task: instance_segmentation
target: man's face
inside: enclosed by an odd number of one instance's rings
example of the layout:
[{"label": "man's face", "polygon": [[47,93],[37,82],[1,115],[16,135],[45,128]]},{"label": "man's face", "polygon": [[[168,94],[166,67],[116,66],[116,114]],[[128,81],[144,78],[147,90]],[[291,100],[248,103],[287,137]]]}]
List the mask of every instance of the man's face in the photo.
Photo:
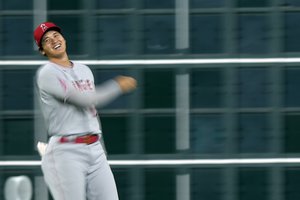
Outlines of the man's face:
[{"label": "man's face", "polygon": [[66,54],[66,42],[64,38],[59,32],[54,30],[49,30],[51,31],[46,32],[42,39],[41,45],[42,43],[42,48],[41,53],[49,57],[49,58],[53,57],[58,58]]}]

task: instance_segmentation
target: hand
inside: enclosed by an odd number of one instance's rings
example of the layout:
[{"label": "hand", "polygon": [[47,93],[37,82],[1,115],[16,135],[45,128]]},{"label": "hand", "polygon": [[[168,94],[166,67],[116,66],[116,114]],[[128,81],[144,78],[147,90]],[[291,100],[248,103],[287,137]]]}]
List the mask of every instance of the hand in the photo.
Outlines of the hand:
[{"label": "hand", "polygon": [[129,92],[133,90],[137,87],[137,82],[134,78],[126,76],[117,76],[115,79],[118,83],[120,87],[124,93]]}]

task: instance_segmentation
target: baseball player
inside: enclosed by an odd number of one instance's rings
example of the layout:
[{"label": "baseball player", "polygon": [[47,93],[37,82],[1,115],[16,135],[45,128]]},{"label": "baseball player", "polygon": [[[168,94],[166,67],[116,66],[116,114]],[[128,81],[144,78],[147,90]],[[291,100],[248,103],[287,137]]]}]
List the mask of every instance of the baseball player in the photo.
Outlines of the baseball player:
[{"label": "baseball player", "polygon": [[80,63],[74,62],[69,59],[66,49],[66,42],[61,32],[61,28],[51,22],[43,22],[34,31],[34,38],[41,54],[48,58],[48,62],[39,68],[36,75],[37,79],[37,84],[40,97],[41,107],[45,120],[49,136],[48,144],[42,157],[42,169],[45,180],[55,200],[118,200],[116,184],[103,147],[100,141],[102,130],[95,107],[105,105],[123,93],[130,92],[136,88],[136,83],[135,79],[125,76],[119,76],[98,86],[94,86],[94,77],[89,67]]}]

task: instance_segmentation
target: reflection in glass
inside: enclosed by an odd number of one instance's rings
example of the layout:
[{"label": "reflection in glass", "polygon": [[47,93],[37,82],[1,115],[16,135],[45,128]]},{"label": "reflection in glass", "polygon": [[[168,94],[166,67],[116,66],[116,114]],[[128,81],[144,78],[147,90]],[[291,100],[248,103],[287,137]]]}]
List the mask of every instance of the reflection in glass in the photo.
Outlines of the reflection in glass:
[{"label": "reflection in glass", "polygon": [[218,14],[214,15],[210,14],[202,14],[200,15],[191,15],[190,35],[190,47],[191,53],[196,54],[206,54],[221,53],[224,51],[223,40],[223,33],[224,31],[222,21],[222,16]]},{"label": "reflection in glass", "polygon": [[129,6],[129,0],[98,0],[96,1],[97,5],[97,8],[100,9],[117,9],[128,8]]},{"label": "reflection in glass", "polygon": [[284,51],[287,52],[299,52],[300,50],[300,44],[299,46],[300,40],[300,36],[299,38],[300,32],[300,28],[299,24],[300,18],[300,12],[289,12],[285,13],[285,18],[284,34],[285,32],[284,38],[284,42],[285,46]]},{"label": "reflection in glass", "polygon": [[242,153],[265,153],[270,151],[271,134],[270,119],[268,115],[266,114],[260,114],[254,113],[256,114],[251,113],[251,114],[239,114],[238,128],[239,140],[237,141],[239,148],[239,152]]},{"label": "reflection in glass", "polygon": [[[31,55],[33,52],[33,39],[32,31],[33,33],[32,26],[33,28],[32,21],[32,17],[30,16],[1,16],[0,21],[0,27],[1,25],[0,32],[1,37],[0,44],[1,48],[0,53],[6,56],[20,56]],[[33,53],[36,54],[36,52]]]},{"label": "reflection in glass", "polygon": [[128,154],[129,152],[129,146],[128,135],[130,131],[129,132],[128,122],[128,118],[124,116],[105,116],[101,115],[101,110],[100,112],[100,116],[102,128],[103,135],[107,152],[109,154]]},{"label": "reflection in glass", "polygon": [[145,153],[148,154],[159,154],[174,153],[175,151],[175,120],[173,116],[161,116],[157,115],[159,116],[148,116],[144,117],[144,136],[145,134],[144,143]]},{"label": "reflection in glass", "polygon": [[3,124],[3,130],[2,141],[0,147],[1,148],[0,152],[7,156],[24,156],[37,155],[37,151],[35,151],[34,144],[33,118],[20,118],[16,117],[12,119],[4,119]]},{"label": "reflection in glass", "polygon": [[236,0],[237,2],[238,7],[265,7],[269,5],[271,0]]},{"label": "reflection in glass", "polygon": [[146,70],[144,71],[143,96],[144,107],[147,108],[173,108],[175,103],[175,78],[174,71],[168,69],[164,70],[160,70],[152,69],[150,70]]},{"label": "reflection in glass", "polygon": [[224,103],[223,90],[224,82],[222,74],[222,70],[217,68],[218,69],[197,69],[192,71],[191,74],[191,84],[190,88],[191,96],[191,104],[192,108],[216,108],[221,107]]},{"label": "reflection in glass", "polygon": [[6,110],[29,110],[33,108],[33,90],[34,78],[35,72],[32,70],[6,70],[2,72],[3,74],[3,79],[2,77],[3,83],[3,87],[2,91],[3,97],[2,103],[3,101],[3,109]]},{"label": "reflection in glass", "polygon": [[2,0],[0,4],[0,10],[31,10],[33,7],[33,1],[28,1],[12,0]]},{"label": "reflection in glass", "polygon": [[175,0],[162,0],[164,1],[160,0],[143,0],[143,4],[144,4],[143,8],[151,9],[155,9],[160,8],[158,9],[174,8],[175,4]]},{"label": "reflection in glass", "polygon": [[221,7],[225,6],[225,0],[190,0],[190,3],[191,9],[194,8],[206,8],[217,7]]},{"label": "reflection in glass", "polygon": [[97,28],[96,32],[97,38],[97,52],[100,56],[109,55],[115,55],[130,54],[130,45],[132,45],[131,36],[131,30],[129,22],[129,19],[125,16],[115,16],[111,17],[97,18]]},{"label": "reflection in glass", "polygon": [[118,195],[120,199],[125,200],[130,200],[131,195],[130,194],[132,191],[132,187],[134,187],[130,184],[132,184],[130,180],[130,172],[131,168],[128,169],[120,168],[119,169],[113,168],[113,173],[117,187],[118,191]]},{"label": "reflection in glass", "polygon": [[286,114],[286,116],[284,116],[284,152],[287,153],[300,153],[300,147],[299,143],[300,137],[299,131],[300,133],[300,117],[299,113],[294,113],[296,114],[290,113],[292,114]]},{"label": "reflection in glass", "polygon": [[268,170],[270,170],[271,169],[259,168],[240,168],[238,171],[238,189],[239,199],[248,200],[265,200],[270,198],[270,194],[269,189],[271,182],[270,184],[269,177],[270,175]]},{"label": "reflection in glass", "polygon": [[290,6],[300,6],[300,1],[298,0],[285,0],[285,4],[283,5]]},{"label": "reflection in glass", "polygon": [[72,2],[68,1],[54,0],[51,0],[47,1],[48,5],[47,6],[49,10],[76,10],[83,9],[83,5],[81,4],[81,0],[72,0]]},{"label": "reflection in glass", "polygon": [[271,90],[269,74],[267,69],[265,68],[240,68],[238,71],[238,91],[239,103],[239,107],[265,107],[270,106]]},{"label": "reflection in glass", "polygon": [[225,180],[223,169],[216,168],[212,169],[204,168],[194,168],[196,169],[192,169],[191,176],[191,199],[194,200],[201,200],[199,199],[208,200],[223,200],[225,183],[224,178]]},{"label": "reflection in glass", "polygon": [[143,32],[144,36],[143,40],[144,46],[144,52],[142,53],[149,54],[169,54],[174,53],[175,47],[174,30],[175,32],[174,23],[174,16],[172,15],[145,15],[143,23],[144,27]]},{"label": "reflection in glass", "polygon": [[300,198],[299,182],[300,178],[300,168],[298,167],[287,167],[285,168],[284,169],[284,181],[285,185],[284,189],[285,199],[288,200],[295,200]]},{"label": "reflection in glass", "polygon": [[145,191],[145,200],[172,200],[176,199],[176,191],[175,174],[174,169],[151,169],[151,168],[145,170],[145,187],[144,185]]},{"label": "reflection in glass", "polygon": [[222,118],[222,115],[213,115],[215,114],[206,115],[202,114],[204,115],[192,115],[191,118],[191,136],[190,140],[191,146],[191,151],[194,153],[223,153],[225,152],[226,138],[225,127],[224,122]]},{"label": "reflection in glass", "polygon": [[287,68],[285,71],[284,93],[285,105],[287,107],[299,107],[300,105],[300,95],[299,91],[300,85],[300,71],[297,66],[296,68]]},{"label": "reflection in glass", "polygon": [[255,14],[240,14],[238,20],[239,18],[238,29],[238,52],[241,53],[259,54],[260,53],[269,53],[271,50],[270,46],[271,34],[271,29],[269,21],[267,17],[267,15]]}]

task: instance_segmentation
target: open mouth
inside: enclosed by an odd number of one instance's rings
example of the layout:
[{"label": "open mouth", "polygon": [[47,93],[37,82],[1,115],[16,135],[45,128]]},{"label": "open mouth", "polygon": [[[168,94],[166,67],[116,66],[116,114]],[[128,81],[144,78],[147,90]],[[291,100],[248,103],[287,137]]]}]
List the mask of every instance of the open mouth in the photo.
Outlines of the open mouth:
[{"label": "open mouth", "polygon": [[58,44],[54,46],[55,51],[56,50],[60,48],[61,46],[62,45]]}]

